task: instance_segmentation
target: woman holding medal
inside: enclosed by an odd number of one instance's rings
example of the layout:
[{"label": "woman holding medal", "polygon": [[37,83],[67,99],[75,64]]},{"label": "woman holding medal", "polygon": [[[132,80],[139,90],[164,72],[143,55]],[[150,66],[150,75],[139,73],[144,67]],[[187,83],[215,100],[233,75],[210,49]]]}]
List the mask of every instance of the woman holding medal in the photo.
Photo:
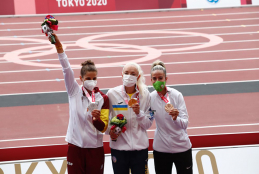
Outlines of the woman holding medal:
[{"label": "woman holding medal", "polygon": [[109,121],[115,116],[121,114],[127,119],[126,130],[124,133],[116,134],[115,129],[111,130],[110,125],[105,134],[109,134],[111,138],[110,144],[111,150],[111,155],[114,174],[129,174],[129,169],[131,169],[132,174],[143,174],[147,173],[148,151],[149,143],[147,134],[146,130],[152,125],[153,119],[150,115],[149,108],[150,110],[150,95],[148,90],[145,84],[144,85],[145,79],[141,68],[138,64],[134,63],[129,63],[124,66],[122,73],[122,77],[123,85],[118,86],[109,90],[107,94],[109,98],[110,102],[110,114]]},{"label": "woman holding medal", "polygon": [[154,152],[153,150],[155,168],[156,174],[171,174],[173,165],[174,162],[177,172],[177,174],[192,174],[192,156],[191,143],[187,133],[188,119],[188,115],[184,99],[182,94],[178,91],[172,88],[166,86],[166,82],[168,78],[166,75],[166,69],[164,63],[160,61],[156,61],[152,64],[151,71],[151,81],[156,91],[151,92],[151,109],[154,113],[154,117],[156,121],[156,128],[153,146]]},{"label": "woman holding medal", "polygon": [[69,99],[69,121],[66,139],[68,143],[67,162],[68,174],[103,174],[104,164],[103,133],[101,133],[106,131],[108,125],[109,103],[108,97],[100,91],[98,87],[95,87],[97,82],[97,70],[93,62],[91,60],[83,61],[80,75],[80,79],[84,85],[81,86],[77,83],[74,77],[74,73],[70,66],[68,59],[57,36],[53,33],[56,40],[55,44],[59,59],[62,66],[66,88]]}]

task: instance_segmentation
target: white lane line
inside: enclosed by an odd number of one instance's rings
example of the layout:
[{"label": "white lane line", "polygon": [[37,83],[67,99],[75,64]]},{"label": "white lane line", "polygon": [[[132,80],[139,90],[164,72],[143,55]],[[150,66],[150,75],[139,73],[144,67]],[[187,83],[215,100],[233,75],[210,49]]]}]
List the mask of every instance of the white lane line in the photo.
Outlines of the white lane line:
[{"label": "white lane line", "polygon": [[[146,37],[138,38],[140,37],[134,38],[127,38],[113,39],[109,39],[95,40],[89,41],[92,42],[96,42],[111,41],[122,41],[126,40],[124,41],[136,40],[140,40],[155,39],[163,39],[178,38],[193,37],[202,37],[198,35],[183,35],[181,36],[165,36],[161,37],[163,36],[157,37]],[[257,32],[243,32],[241,33],[229,33],[213,34],[209,34],[212,35],[229,35],[244,34],[252,34]],[[231,42],[230,40],[229,42]]]},{"label": "white lane line", "polygon": [[[195,53],[199,54],[204,53],[221,52],[226,52],[243,51],[248,51],[259,50],[259,48],[250,48],[246,49],[239,49],[223,50],[219,50],[205,51],[189,52],[180,52],[166,53],[162,53],[162,55],[171,55],[178,54],[176,55],[181,54],[197,54]],[[133,57],[140,56],[144,56],[147,54],[142,54],[140,55],[125,55],[113,56],[109,56],[110,57],[110,58],[119,57],[125,58],[126,57]],[[108,56],[98,56],[99,57],[84,57],[84,59],[92,59],[103,58],[107,58]],[[47,61],[50,59],[42,59],[41,61],[44,62],[42,61]],[[57,59],[52,59],[55,60],[57,61]],[[113,67],[115,66],[111,66],[109,67]],[[74,60],[76,59],[75,57]],[[80,59],[82,58],[77,58]],[[123,66],[122,64],[121,66]],[[99,68],[101,68],[100,66]],[[104,66],[103,68],[105,68]]]},{"label": "white lane line", "polygon": [[[195,43],[189,43],[173,44],[169,44],[153,45],[142,45],[140,46],[153,47],[161,47],[178,46],[185,46],[192,45],[205,44],[209,42],[197,42]],[[221,42],[221,44],[226,43],[235,43],[252,42],[258,42],[259,40],[235,40],[233,41],[225,41]],[[93,50],[95,49],[91,49],[81,48],[79,49],[66,49],[66,51],[84,51]],[[31,53],[40,53],[45,52],[47,51],[31,51]],[[70,41],[66,42],[62,42],[63,44],[68,43],[74,43],[77,41]],[[132,47],[128,47],[124,46],[126,47],[109,47],[112,48],[130,48]],[[162,37],[165,39],[170,38],[168,37]],[[4,60],[6,59],[0,58],[0,60]],[[0,62],[1,63],[9,63],[7,62]],[[42,43],[41,43],[41,45],[47,45]],[[146,37],[142,38],[140,39],[145,39]],[[34,61],[36,60],[32,60],[30,61]],[[109,41],[111,40],[106,40]],[[4,45],[3,43],[2,46]],[[11,44],[14,45],[16,44]]]},{"label": "white lane line", "polygon": [[[105,41],[112,41],[125,40],[127,41],[132,40],[136,40],[153,39],[160,39],[177,38],[181,38],[196,37],[200,37],[199,35],[195,36],[196,35],[185,35],[181,36],[175,36],[159,37],[150,37],[134,38],[125,38],[115,39],[111,39],[95,40],[94,40],[90,42]],[[224,36],[227,35],[238,35],[249,34],[253,34],[257,33],[256,34],[259,32],[241,32],[239,33],[225,33],[209,34],[212,35]],[[31,53],[45,52],[47,51],[31,51]],[[5,54],[10,52],[0,52],[0,54]],[[84,50],[82,49],[74,49],[77,50]],[[0,59],[3,60],[3,58]],[[230,40],[229,42],[231,42]]]},{"label": "white lane line", "polygon": [[[239,69],[221,70],[207,71],[203,71],[185,72],[167,73],[167,75],[178,75],[195,74],[200,74],[217,73],[230,72],[234,72],[251,71],[258,71],[259,69],[259,68],[253,68],[249,69]],[[40,80],[22,81],[18,81],[4,82],[0,82],[0,85],[11,84],[16,84],[27,83],[31,83],[48,82],[57,82],[57,79],[51,79],[47,80]],[[117,78],[121,78],[121,76],[104,76],[102,77],[98,77],[98,79],[102,79]],[[63,81],[65,80],[63,79],[58,79],[58,82]],[[144,76],[150,76],[150,74],[144,74]],[[75,80],[79,80],[79,78],[75,78]]]},{"label": "white lane line", "polygon": [[[208,126],[192,127],[188,127],[187,130],[201,129],[216,128],[232,127],[238,127],[253,126],[259,126],[259,123],[251,123],[249,124],[240,124],[224,125],[220,125]],[[148,129],[150,130],[146,130],[151,132],[154,131],[155,131],[155,129]]]},{"label": "white lane line", "polygon": [[244,134],[259,133],[259,131],[255,131],[251,132],[237,132],[225,133],[221,133],[207,134],[189,134],[190,137],[199,136],[206,136],[221,135],[231,135]]},{"label": "white lane line", "polygon": [[32,140],[47,139],[62,138],[66,137],[64,136],[52,136],[50,137],[43,137],[29,138],[18,139],[14,139],[0,140],[0,142],[4,142],[19,141],[23,141]]},{"label": "white lane line", "polygon": [[[184,35],[182,36],[175,36],[159,37],[151,37],[135,38],[130,38],[114,39],[110,39],[98,40],[94,40],[90,42],[105,41],[112,41],[125,40],[129,41],[127,40],[135,40],[152,39],[160,39],[165,38],[163,39],[171,38],[192,37],[196,37],[200,35],[194,36],[196,35]],[[255,34],[255,33],[257,34],[258,32],[241,32],[239,33],[225,33],[209,34],[212,35],[220,35],[218,36],[224,35],[222,36],[227,35],[234,35],[251,34]],[[31,51],[31,53],[45,52],[47,51]],[[5,54],[10,52],[0,52],[0,54]],[[83,49],[74,49],[78,51],[79,50],[85,50]],[[233,41],[225,41],[228,42],[235,42]],[[0,59],[3,60],[3,58]],[[26,51],[25,53],[27,53]]]},{"label": "white lane line", "polygon": [[[112,25],[104,25],[88,26],[90,25],[84,26],[77,26],[63,27],[59,27],[59,30],[64,29],[79,29],[96,28],[101,28],[118,27],[125,27],[142,26],[158,25],[162,25],[179,24],[185,24],[198,23],[202,23],[219,22],[226,22],[225,18],[220,20],[210,20],[194,21],[190,21],[172,22],[154,23],[146,23],[134,24],[130,24]],[[237,19],[231,19],[231,21],[244,21],[255,20],[259,20],[259,18],[239,18]],[[20,29],[12,29],[12,32],[17,31],[31,31],[35,30],[36,31],[40,29],[38,28],[27,28],[23,29],[19,28]],[[2,29],[0,32],[3,31],[8,31],[8,29]]]},{"label": "white lane line", "polygon": [[[197,150],[202,149],[200,150],[215,149],[224,149],[243,147],[255,147],[259,146],[259,144],[254,144],[256,145],[247,145],[229,146],[223,146],[211,147],[193,148],[193,150]],[[53,144],[37,145],[19,146],[8,147],[4,147],[0,148],[1,149],[9,149],[18,148],[43,147],[57,146],[61,146],[62,145],[67,146],[67,142],[60,144]],[[226,133],[222,133],[208,134],[192,135],[188,135],[191,137],[196,136],[200,136],[217,135],[228,135],[245,134],[258,133],[258,131],[253,131],[255,132],[242,132]],[[18,161],[4,162],[0,162],[0,164],[11,164],[13,165],[14,163],[29,162],[46,161],[47,159],[46,160],[42,159],[37,159],[33,160],[34,159],[30,160],[22,160]],[[62,157],[58,158],[48,158],[49,160],[62,159],[66,159],[66,157]],[[112,155],[110,154],[105,154],[106,158],[107,156],[109,157]],[[110,141],[103,141],[108,143]],[[154,138],[150,138],[148,139],[152,139]],[[148,153],[153,153],[151,152],[150,152]]]},{"label": "white lane line", "polygon": [[[153,45],[143,45],[141,46],[154,47],[161,47],[178,46],[193,45],[204,44],[209,42],[199,42],[197,43],[191,43],[175,44],[171,44]],[[231,43],[254,42],[258,42],[259,40],[239,40],[235,41],[225,41],[220,44],[227,43]],[[28,60],[28,62],[33,62],[38,61],[36,62],[43,61],[57,61],[57,59],[55,58],[53,59],[42,59],[32,60]],[[66,49],[66,52],[71,51],[83,51],[94,50],[92,49],[87,49],[84,48],[80,49]],[[124,56],[126,55],[122,55],[120,56],[112,56],[96,57],[97,58],[103,58],[105,59],[110,58],[114,58]],[[9,61],[5,61],[7,60],[3,58],[0,58],[0,60],[4,60],[2,61],[0,61],[0,65],[2,63],[13,63]],[[85,57],[82,57],[78,58],[69,58],[71,59],[78,60],[85,59]],[[143,56],[143,54],[139,55],[127,55],[125,56],[134,57],[139,56]],[[45,52],[47,51],[32,51],[32,53],[40,53]],[[131,48],[129,47],[110,47],[113,48]],[[0,53],[0,54],[4,54],[2,53]]]},{"label": "white lane line", "polygon": [[[166,31],[176,31],[181,30],[179,31],[185,30],[189,30],[202,29],[206,29],[221,28],[232,28],[234,26],[213,26],[211,27],[206,27],[186,28],[182,28],[166,29],[161,29],[153,30],[155,29],[149,30],[135,30],[138,31],[155,31],[159,30]],[[102,34],[106,34],[120,32],[122,31],[120,30],[116,31],[108,32],[98,32],[82,33],[71,33],[63,34],[59,34],[59,36],[78,36],[85,35]],[[45,35],[41,34],[39,35],[26,35],[16,36],[15,37],[16,38],[33,37],[46,37]],[[2,36],[1,38],[6,38],[13,37],[15,36],[11,36]],[[246,25],[250,27],[257,26],[259,25],[257,24],[253,24],[255,25]],[[240,25],[236,25],[234,27],[242,28],[241,27]],[[133,31],[134,30],[129,30],[129,31]],[[127,32],[127,31],[123,31],[123,32]]]},{"label": "white lane line", "polygon": [[207,126],[193,127],[186,128],[189,129],[197,129],[212,128],[216,128],[231,127],[236,127],[251,126],[258,126],[259,124],[259,123],[252,123],[248,124],[239,124],[225,125],[221,125]]},{"label": "white lane line", "polygon": [[[152,37],[145,37],[129,38],[125,38],[113,39],[109,39],[93,40],[89,41],[92,42],[100,42],[109,41],[107,42],[112,41],[122,41],[139,40],[156,39],[165,39],[176,38],[180,38],[197,37],[202,37],[199,35],[181,35],[177,36],[168,36]],[[219,35],[217,36],[231,35],[248,34],[253,34],[258,32],[252,31],[254,32],[249,32],[233,33],[225,33],[209,34],[212,35]]]},{"label": "white lane line", "polygon": [[[208,85],[221,84],[238,83],[244,83],[259,82],[259,78],[258,80],[253,80],[237,81],[230,81],[214,82],[198,83],[194,83],[178,84],[174,84],[172,85],[168,84],[168,86],[173,86],[171,87],[178,86],[186,86],[203,85]],[[39,92],[23,93],[18,93],[4,94],[0,94],[0,98],[2,96],[24,95],[37,94],[42,94],[59,93],[63,93],[65,92],[66,94],[66,91],[50,91],[46,92]],[[100,90],[107,90],[111,88],[109,88],[100,88]],[[154,86],[149,86],[147,87],[151,88]]]},{"label": "white lane line", "polygon": [[65,143],[63,144],[51,144],[39,145],[35,145],[21,146],[6,147],[4,147],[0,148],[1,149],[7,149],[20,148],[35,147],[44,147],[49,146],[47,147],[52,146],[68,145],[67,144],[67,142],[65,142],[65,139],[64,141]]},{"label": "white lane line", "polygon": [[[188,17],[186,18],[193,17],[203,17],[203,16],[207,17],[211,14],[202,14],[200,15],[193,15],[169,16],[159,16],[147,17],[129,18],[119,18],[99,19],[81,20],[59,20],[60,25],[61,24],[64,23],[75,23],[88,22],[92,22],[109,21],[114,21],[137,20],[141,20],[154,19],[158,19],[175,18],[183,18]],[[242,16],[246,14],[258,14],[259,12],[257,11],[252,11],[254,12],[249,12],[231,13],[219,13],[215,14],[218,16],[231,15],[238,15],[242,14]],[[23,22],[18,22],[14,23],[4,23],[4,25],[20,25],[25,23]],[[41,24],[41,22],[26,22],[26,24]],[[213,13],[212,15],[214,15]]]},{"label": "white lane line", "polygon": [[[249,124],[239,124],[227,125],[223,125],[207,126],[195,127],[191,127],[187,128],[187,130],[196,129],[212,128],[216,128],[231,127],[235,127],[252,126],[258,126],[259,124],[259,123],[253,123]],[[4,142],[19,141],[28,141],[32,140],[49,139],[59,138],[63,138],[66,136],[52,136],[48,137],[44,137],[28,138],[14,139],[0,140],[0,142]],[[155,129],[148,129],[150,130],[146,130],[149,132],[155,131]]]},{"label": "white lane line", "polygon": [[[34,45],[46,45],[46,43],[42,43],[30,42],[26,42],[28,43],[19,44],[21,43],[16,43],[4,44],[0,44],[0,46],[15,46],[19,45],[19,46]],[[69,43],[74,43],[77,41],[62,41],[62,43],[71,44]],[[2,38],[1,36],[0,38]]]},{"label": "white lane line", "polygon": [[[182,64],[187,64],[204,63],[211,63],[220,62],[243,61],[255,60],[259,60],[259,58],[241,58],[239,59],[225,59],[211,60],[193,61],[174,62],[168,62],[164,63],[167,65]],[[54,71],[58,70],[59,71],[63,69],[61,68],[50,69],[46,68],[48,69],[41,69],[25,70],[7,71],[0,71],[0,75],[2,73],[14,73],[31,72],[35,72],[50,71]],[[104,68],[121,68],[121,66],[108,66]],[[150,66],[150,64],[138,64],[141,66]],[[76,58],[68,58],[71,60],[78,59]],[[55,59],[48,59],[48,61],[53,60],[58,61]],[[82,68],[73,68],[73,70],[80,69]],[[79,58],[81,59],[85,59],[85,57],[83,58]],[[43,59],[42,61],[44,61]]]},{"label": "white lane line", "polygon": [[[190,30],[203,29],[207,29],[224,28],[240,28],[240,25],[234,25],[232,26],[222,26],[206,27],[190,28],[182,28],[166,29],[160,29],[158,30],[167,31],[174,31],[181,30],[179,31],[186,30]],[[0,44],[0,46],[4,46],[17,45],[43,45],[46,43],[40,43],[29,42],[25,43],[18,43],[4,44]],[[115,32],[94,32],[92,33],[82,33],[85,35],[100,34],[104,34],[113,33]],[[31,36],[43,37],[42,35],[25,35],[20,37],[33,37]],[[75,43],[77,41],[64,41],[61,43],[67,43],[67,44],[71,43]],[[259,26],[258,24],[254,25],[245,25],[248,27],[255,27]],[[75,35],[80,35],[77,33],[71,33],[69,34],[66,35],[70,35],[72,34]],[[67,34],[59,34],[59,36],[67,36],[65,35]],[[147,30],[137,30],[140,31],[149,31]],[[119,32],[118,30],[117,32]]]}]

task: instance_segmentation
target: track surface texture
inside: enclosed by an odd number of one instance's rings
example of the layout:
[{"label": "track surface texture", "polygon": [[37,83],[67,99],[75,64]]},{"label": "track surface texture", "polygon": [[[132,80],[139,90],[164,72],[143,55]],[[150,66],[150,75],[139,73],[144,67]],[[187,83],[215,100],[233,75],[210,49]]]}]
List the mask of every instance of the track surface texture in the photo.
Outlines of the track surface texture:
[{"label": "track surface texture", "polygon": [[[167,84],[183,93],[189,115],[188,135],[193,136],[257,133],[259,132],[259,14],[259,7],[250,7],[248,8],[233,8],[198,10],[138,13],[94,15],[59,16],[55,17],[59,20],[59,30],[56,32],[60,39],[74,71],[75,77],[80,85],[79,77],[80,63],[88,59],[94,60],[98,68],[98,87],[105,92],[110,88],[122,84],[121,75],[123,65],[130,60],[140,64],[145,74],[146,82],[151,92],[150,70],[152,62],[158,59],[166,63],[168,79]],[[64,138],[66,133],[69,117],[68,101],[62,71],[54,46],[50,44],[46,36],[41,31],[42,16],[41,17],[1,18],[0,29],[0,130],[0,149],[7,149],[19,147],[30,147],[46,145],[55,145],[66,144]],[[148,131],[149,139],[154,137],[155,123]],[[104,141],[108,141],[110,137],[104,136]],[[254,139],[259,140],[258,133]]]}]

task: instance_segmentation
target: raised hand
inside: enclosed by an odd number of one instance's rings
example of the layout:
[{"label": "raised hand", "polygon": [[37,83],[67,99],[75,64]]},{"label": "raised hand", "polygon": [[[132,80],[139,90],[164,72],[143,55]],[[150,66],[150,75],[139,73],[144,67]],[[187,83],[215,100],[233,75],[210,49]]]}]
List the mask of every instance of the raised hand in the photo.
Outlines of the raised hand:
[{"label": "raised hand", "polygon": [[[63,53],[64,51],[61,43],[58,37],[55,33],[52,33],[52,34],[55,38],[56,41],[55,46],[58,53]],[[50,43],[51,42],[51,38],[49,38]]]}]

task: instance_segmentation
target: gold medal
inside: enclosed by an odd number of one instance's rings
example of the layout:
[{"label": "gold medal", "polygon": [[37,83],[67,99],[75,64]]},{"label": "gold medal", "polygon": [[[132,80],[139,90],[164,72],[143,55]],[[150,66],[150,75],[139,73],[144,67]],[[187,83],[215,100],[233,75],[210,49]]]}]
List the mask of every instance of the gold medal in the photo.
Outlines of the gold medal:
[{"label": "gold medal", "polygon": [[168,103],[165,105],[165,111],[169,113],[173,108],[174,108],[172,104]]},{"label": "gold medal", "polygon": [[130,99],[128,102],[128,106],[131,107],[135,104],[138,103],[136,99],[134,98]]}]

